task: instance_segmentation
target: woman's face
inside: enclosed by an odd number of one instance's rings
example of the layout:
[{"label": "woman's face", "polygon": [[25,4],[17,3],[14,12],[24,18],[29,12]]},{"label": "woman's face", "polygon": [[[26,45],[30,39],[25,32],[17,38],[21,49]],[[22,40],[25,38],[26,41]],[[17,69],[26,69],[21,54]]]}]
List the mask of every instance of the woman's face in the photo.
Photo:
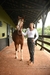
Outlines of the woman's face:
[{"label": "woman's face", "polygon": [[32,29],[33,27],[33,22],[32,24],[31,22],[29,27]]}]

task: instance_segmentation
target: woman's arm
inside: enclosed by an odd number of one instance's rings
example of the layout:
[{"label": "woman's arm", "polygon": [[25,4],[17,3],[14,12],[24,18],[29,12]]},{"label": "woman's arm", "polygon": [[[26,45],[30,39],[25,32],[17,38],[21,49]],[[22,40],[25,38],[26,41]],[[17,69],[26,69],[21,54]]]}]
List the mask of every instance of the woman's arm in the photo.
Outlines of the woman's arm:
[{"label": "woman's arm", "polygon": [[38,34],[37,30],[35,30],[35,34],[36,36],[34,40],[34,43],[38,38]]},{"label": "woman's arm", "polygon": [[21,31],[23,32],[22,33],[25,37],[27,34],[27,29],[26,32]]}]

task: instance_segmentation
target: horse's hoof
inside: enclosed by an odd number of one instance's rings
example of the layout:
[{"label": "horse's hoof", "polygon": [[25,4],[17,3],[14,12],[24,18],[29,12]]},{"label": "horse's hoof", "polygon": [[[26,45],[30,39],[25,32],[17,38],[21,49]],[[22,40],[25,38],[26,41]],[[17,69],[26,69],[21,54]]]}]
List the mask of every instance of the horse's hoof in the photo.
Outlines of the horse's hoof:
[{"label": "horse's hoof", "polygon": [[18,52],[19,54],[19,51]]},{"label": "horse's hoof", "polygon": [[17,57],[14,58],[17,59]]},{"label": "horse's hoof", "polygon": [[22,61],[22,59],[19,60]]}]

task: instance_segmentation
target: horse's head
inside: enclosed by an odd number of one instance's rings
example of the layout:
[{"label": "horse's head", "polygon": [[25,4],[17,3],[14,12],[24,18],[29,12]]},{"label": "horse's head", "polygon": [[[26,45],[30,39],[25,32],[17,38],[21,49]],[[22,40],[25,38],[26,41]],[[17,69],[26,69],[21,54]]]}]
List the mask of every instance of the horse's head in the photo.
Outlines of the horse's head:
[{"label": "horse's head", "polygon": [[16,29],[20,29],[18,30],[22,29],[24,21],[24,18],[22,17],[18,17],[18,23],[16,27],[18,28]]}]

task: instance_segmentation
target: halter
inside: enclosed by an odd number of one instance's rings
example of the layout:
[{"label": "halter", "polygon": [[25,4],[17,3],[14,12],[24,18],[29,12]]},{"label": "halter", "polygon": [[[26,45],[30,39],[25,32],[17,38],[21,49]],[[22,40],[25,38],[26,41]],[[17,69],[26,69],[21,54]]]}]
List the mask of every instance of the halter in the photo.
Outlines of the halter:
[{"label": "halter", "polygon": [[21,30],[21,29],[23,26],[24,19],[20,17],[18,23],[16,27],[17,27],[17,30]]}]

